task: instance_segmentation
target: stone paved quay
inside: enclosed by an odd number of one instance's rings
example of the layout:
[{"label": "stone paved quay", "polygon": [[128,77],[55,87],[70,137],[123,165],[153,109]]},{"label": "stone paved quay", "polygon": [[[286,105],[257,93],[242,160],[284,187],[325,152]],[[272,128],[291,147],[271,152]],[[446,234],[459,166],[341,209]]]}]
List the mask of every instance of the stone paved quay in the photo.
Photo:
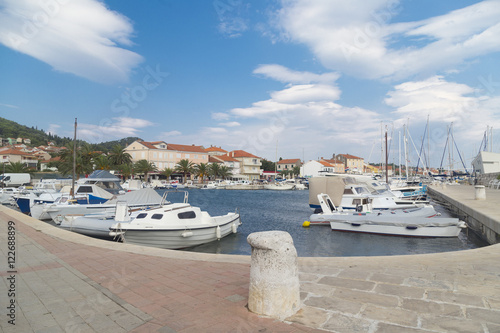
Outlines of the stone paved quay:
[{"label": "stone paved quay", "polygon": [[[247,310],[250,256],[218,255],[166,250],[109,242],[90,238],[59,229],[21,214],[7,207],[0,207],[0,276],[0,327],[2,332],[238,332],[439,332],[500,332],[500,244],[467,251],[420,255],[379,257],[299,258],[302,309],[284,322],[253,315]],[[14,221],[16,229],[16,273],[12,274],[7,267],[7,221]],[[12,287],[11,275],[15,276],[16,326],[8,324],[9,302],[8,289]]]}]

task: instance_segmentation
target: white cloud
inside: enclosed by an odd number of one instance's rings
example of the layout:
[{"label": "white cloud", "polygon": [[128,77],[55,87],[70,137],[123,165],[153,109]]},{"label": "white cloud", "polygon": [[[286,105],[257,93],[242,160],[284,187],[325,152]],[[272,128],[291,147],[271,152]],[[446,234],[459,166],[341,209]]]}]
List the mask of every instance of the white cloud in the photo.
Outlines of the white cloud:
[{"label": "white cloud", "polygon": [[285,83],[307,84],[310,83],[333,83],[339,78],[339,74],[330,72],[323,74],[317,74],[309,72],[304,72],[294,71],[287,68],[281,65],[275,64],[268,64],[259,66],[252,72],[255,74],[261,74],[269,78]]},{"label": "white cloud", "polygon": [[221,126],[230,127],[236,127],[242,125],[239,122],[233,121],[231,122],[220,123]]},{"label": "white cloud", "polygon": [[174,130],[175,131],[163,132],[159,135],[161,136],[159,137],[165,137],[180,136],[182,133],[180,131]]},{"label": "white cloud", "polygon": [[227,120],[230,119],[230,115],[226,113],[219,112],[215,112],[211,114],[212,118],[213,119],[219,121]]},{"label": "white cloud", "polygon": [[127,82],[133,68],[143,61],[142,56],[118,46],[120,44],[127,46],[133,45],[130,39],[133,34],[133,28],[129,19],[119,13],[109,10],[102,2],[95,0],[63,1],[4,0],[0,13],[0,43],[15,50],[31,56],[48,64],[58,71],[69,73],[97,82],[106,83]]},{"label": "white cloud", "polygon": [[155,125],[153,123],[147,120],[125,117],[116,117],[118,118],[104,119],[98,125],[92,124],[79,123],[77,127],[77,134],[79,138],[91,143],[95,143],[119,139],[126,137],[132,137],[139,136],[141,130],[139,129]]},{"label": "white cloud", "polygon": [[57,124],[51,124],[50,123],[49,128],[46,132],[46,133],[50,133],[52,135],[57,135],[58,132],[61,126]]},{"label": "white cloud", "polygon": [[[500,50],[500,41],[497,37],[500,33],[500,0],[485,1],[435,17],[415,22],[389,23],[399,14],[396,9],[397,1],[376,0],[368,2],[361,0],[343,1],[339,0],[323,1],[300,0],[290,1],[282,0],[283,7],[278,14],[279,25],[290,40],[306,44],[325,67],[359,77],[374,79],[383,78],[402,79],[415,74],[432,73],[439,71],[453,70],[455,66],[469,59]],[[401,41],[405,42],[402,47]]]},{"label": "white cloud", "polygon": [[[408,82],[395,86],[393,91],[389,92],[385,102],[395,108],[394,114],[400,117],[394,123],[397,128],[409,122],[411,126],[418,126],[425,122],[428,116],[433,128],[444,128],[453,123],[455,138],[470,150],[473,142],[478,144],[487,125],[497,128],[500,126],[500,115],[497,110],[500,103],[500,96],[483,95],[481,91],[460,83],[446,81],[442,76],[434,76],[425,80]],[[446,133],[440,129],[434,139],[434,143],[445,145]]]},{"label": "white cloud", "polygon": [[0,103],[0,107],[1,106],[14,109],[18,109],[20,107],[13,105]]}]

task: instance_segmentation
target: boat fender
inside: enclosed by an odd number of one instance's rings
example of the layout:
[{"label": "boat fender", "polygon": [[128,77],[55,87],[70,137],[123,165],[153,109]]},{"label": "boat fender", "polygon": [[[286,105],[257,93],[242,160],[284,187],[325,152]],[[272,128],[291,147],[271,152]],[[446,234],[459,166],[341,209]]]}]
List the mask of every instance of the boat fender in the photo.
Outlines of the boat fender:
[{"label": "boat fender", "polygon": [[406,226],[406,229],[410,230],[414,230],[418,229],[418,226],[414,225],[410,225]]},{"label": "boat fender", "polygon": [[232,232],[235,233],[237,233],[237,227],[236,223],[233,222],[232,226],[231,229],[232,227]]},{"label": "boat fender", "polygon": [[221,238],[221,231],[220,226],[217,226],[216,231],[216,236],[219,241]]},{"label": "boat fender", "polygon": [[180,235],[185,238],[193,236],[193,232],[191,231],[185,231]]},{"label": "boat fender", "polygon": [[304,221],[303,225],[301,226],[305,227],[305,228],[310,226],[310,221]]},{"label": "boat fender", "polygon": [[358,227],[362,225],[359,223],[351,223],[351,226]]},{"label": "boat fender", "polygon": [[381,211],[380,213],[379,211],[377,215],[378,216],[382,215]]},{"label": "boat fender", "polygon": [[356,207],[356,211],[358,212],[362,212],[363,208],[361,205],[357,205]]}]

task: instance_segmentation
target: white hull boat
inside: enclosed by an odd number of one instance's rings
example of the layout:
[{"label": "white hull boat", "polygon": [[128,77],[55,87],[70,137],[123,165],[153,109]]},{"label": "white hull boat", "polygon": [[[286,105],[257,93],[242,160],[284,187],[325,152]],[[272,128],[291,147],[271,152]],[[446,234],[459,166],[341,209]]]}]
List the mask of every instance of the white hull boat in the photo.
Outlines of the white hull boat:
[{"label": "white hull boat", "polygon": [[175,203],[163,207],[140,212],[137,216],[128,223],[116,223],[110,229],[110,237],[120,236],[125,243],[127,243],[169,249],[180,249],[199,245],[218,240],[226,236],[237,232],[237,228],[241,223],[239,214],[235,213],[231,213],[221,216],[212,217],[206,212],[202,211],[197,207],[193,207],[187,203]]},{"label": "white hull boat", "polygon": [[462,229],[466,228],[466,224],[462,221],[456,218],[448,218],[417,216],[401,211],[381,211],[373,213],[359,212],[354,213],[337,210],[334,204],[327,194],[320,194],[318,197],[323,213],[310,215],[310,224],[329,224],[333,230],[403,236],[424,237],[457,237]]},{"label": "white hull boat", "polygon": [[295,189],[295,185],[291,184],[273,183],[275,184],[266,184],[264,185],[264,189],[271,190],[291,190]]}]

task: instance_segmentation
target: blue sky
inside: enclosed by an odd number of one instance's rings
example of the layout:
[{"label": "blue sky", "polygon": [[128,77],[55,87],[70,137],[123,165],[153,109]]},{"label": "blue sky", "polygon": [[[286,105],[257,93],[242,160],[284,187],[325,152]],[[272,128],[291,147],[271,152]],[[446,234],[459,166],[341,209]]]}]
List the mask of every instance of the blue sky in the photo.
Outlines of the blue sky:
[{"label": "blue sky", "polygon": [[406,124],[411,137],[408,141],[410,163],[415,163],[428,117],[430,126],[429,145],[431,166],[439,167],[444,151],[448,127],[453,121],[453,133],[467,166],[478,150],[487,126],[493,127],[493,151],[500,152],[500,1],[328,0],[245,1],[241,0],[191,1],[157,0],[145,1],[47,0],[1,0],[0,8],[0,116],[62,136],[72,137],[74,119],[78,117],[78,137],[89,142],[100,142],[135,136],[148,141],[161,140],[175,144],[217,145],[227,150],[242,149],[273,161],[276,157],[314,159],[348,152],[373,162],[381,161],[381,128],[388,131],[391,140],[390,161],[399,162],[399,138]]}]

